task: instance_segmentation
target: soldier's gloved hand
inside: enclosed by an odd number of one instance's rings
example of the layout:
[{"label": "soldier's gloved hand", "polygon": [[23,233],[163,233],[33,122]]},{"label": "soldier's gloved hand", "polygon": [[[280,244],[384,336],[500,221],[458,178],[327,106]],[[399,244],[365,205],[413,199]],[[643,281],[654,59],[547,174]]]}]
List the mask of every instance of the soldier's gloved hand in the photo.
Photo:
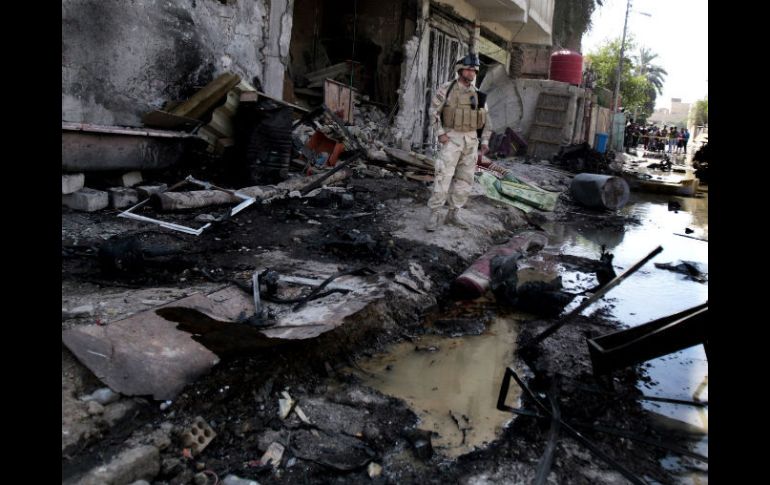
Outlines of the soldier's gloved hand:
[{"label": "soldier's gloved hand", "polygon": [[447,134],[443,134],[438,137],[438,141],[443,144],[447,142],[449,139],[448,135]]}]

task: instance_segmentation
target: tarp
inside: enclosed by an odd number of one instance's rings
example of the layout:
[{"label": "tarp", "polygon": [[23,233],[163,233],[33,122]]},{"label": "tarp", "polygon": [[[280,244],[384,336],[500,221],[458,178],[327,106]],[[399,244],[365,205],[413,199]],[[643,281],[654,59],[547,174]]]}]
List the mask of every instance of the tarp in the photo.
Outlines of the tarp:
[{"label": "tarp", "polygon": [[482,172],[478,180],[481,185],[485,188],[486,195],[491,198],[508,204],[518,208],[526,212],[530,212],[535,208],[546,211],[553,211],[560,193],[558,192],[549,192],[534,185],[523,181],[509,174],[502,180],[497,179],[495,176],[487,172]]}]

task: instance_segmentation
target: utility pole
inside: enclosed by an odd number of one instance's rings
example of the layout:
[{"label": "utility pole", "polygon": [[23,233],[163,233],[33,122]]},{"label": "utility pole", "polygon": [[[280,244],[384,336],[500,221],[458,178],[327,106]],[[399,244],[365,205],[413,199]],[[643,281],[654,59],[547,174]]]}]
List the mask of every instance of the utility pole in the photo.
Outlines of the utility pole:
[{"label": "utility pole", "polygon": [[631,0],[627,0],[627,6],[621,43],[615,87],[613,96],[611,124],[609,136],[609,146],[611,147],[613,144],[615,120],[615,116],[617,112],[620,87],[620,78],[621,78],[624,55],[625,42],[627,30],[627,25],[631,4]]}]

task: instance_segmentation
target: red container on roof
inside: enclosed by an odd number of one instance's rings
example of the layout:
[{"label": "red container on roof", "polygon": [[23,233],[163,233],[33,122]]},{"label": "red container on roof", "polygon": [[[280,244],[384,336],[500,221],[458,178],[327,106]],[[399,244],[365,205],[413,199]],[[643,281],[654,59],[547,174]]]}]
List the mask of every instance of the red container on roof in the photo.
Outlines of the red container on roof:
[{"label": "red container on roof", "polygon": [[550,71],[550,75],[549,79],[569,83],[575,85],[580,85],[582,80],[582,70],[583,56],[579,53],[568,50],[560,50],[555,52],[551,56]]}]

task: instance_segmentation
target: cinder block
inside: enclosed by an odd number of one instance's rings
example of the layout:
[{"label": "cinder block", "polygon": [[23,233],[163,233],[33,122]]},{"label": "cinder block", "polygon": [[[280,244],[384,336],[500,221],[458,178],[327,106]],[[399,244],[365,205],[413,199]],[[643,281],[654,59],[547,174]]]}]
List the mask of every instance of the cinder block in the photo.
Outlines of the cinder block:
[{"label": "cinder block", "polygon": [[188,430],[182,434],[182,440],[184,446],[190,448],[190,451],[195,455],[199,454],[214,438],[216,434],[213,430],[202,417],[198,416]]},{"label": "cinder block", "polygon": [[99,191],[85,187],[71,194],[62,195],[62,204],[75,210],[91,212],[99,210],[107,207],[109,202],[108,194],[104,191]]},{"label": "cinder block", "polygon": [[126,208],[136,204],[139,200],[139,195],[136,189],[123,187],[108,188],[109,204],[109,208],[119,209]]},{"label": "cinder block", "polygon": [[155,193],[159,193],[164,191],[168,188],[166,184],[162,184],[160,185],[154,185],[150,186],[148,185],[135,187],[139,194],[142,199],[146,198]]},{"label": "cinder block", "polygon": [[110,177],[107,182],[115,186],[124,187],[133,187],[143,182],[142,173],[138,171],[131,171],[115,177]]},{"label": "cinder block", "polygon": [[62,174],[62,195],[69,194],[76,192],[84,187],[84,173],[79,173],[77,174]]}]

